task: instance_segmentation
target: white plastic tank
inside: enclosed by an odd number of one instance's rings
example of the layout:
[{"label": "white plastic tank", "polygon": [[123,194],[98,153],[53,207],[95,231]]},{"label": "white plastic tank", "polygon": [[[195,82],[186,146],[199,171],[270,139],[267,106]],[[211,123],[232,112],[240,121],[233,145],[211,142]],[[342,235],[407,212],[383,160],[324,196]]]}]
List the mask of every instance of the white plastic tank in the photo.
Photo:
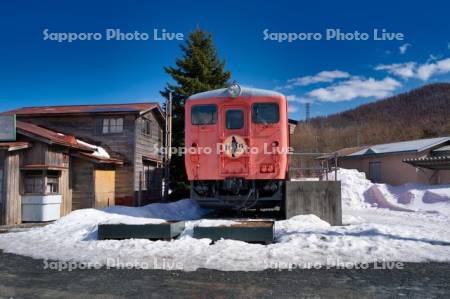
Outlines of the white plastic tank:
[{"label": "white plastic tank", "polygon": [[42,222],[55,220],[60,218],[61,195],[23,195],[22,198],[22,222]]}]

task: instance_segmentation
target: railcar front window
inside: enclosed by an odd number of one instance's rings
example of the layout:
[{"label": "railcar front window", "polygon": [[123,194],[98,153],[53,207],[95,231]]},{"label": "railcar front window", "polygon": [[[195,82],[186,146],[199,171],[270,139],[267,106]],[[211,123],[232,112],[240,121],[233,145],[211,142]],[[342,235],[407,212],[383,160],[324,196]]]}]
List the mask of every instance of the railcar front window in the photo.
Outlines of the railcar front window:
[{"label": "railcar front window", "polygon": [[229,129],[242,129],[244,125],[244,112],[241,110],[234,109],[232,110],[227,110],[226,113],[226,128]]},{"label": "railcar front window", "polygon": [[252,119],[253,123],[262,124],[271,124],[278,123],[279,119],[279,105],[275,103],[256,103],[258,104],[253,104],[252,109]]},{"label": "railcar front window", "polygon": [[216,124],[217,120],[217,107],[214,105],[195,105],[197,106],[192,106],[191,115],[191,121],[192,125],[205,125]]}]

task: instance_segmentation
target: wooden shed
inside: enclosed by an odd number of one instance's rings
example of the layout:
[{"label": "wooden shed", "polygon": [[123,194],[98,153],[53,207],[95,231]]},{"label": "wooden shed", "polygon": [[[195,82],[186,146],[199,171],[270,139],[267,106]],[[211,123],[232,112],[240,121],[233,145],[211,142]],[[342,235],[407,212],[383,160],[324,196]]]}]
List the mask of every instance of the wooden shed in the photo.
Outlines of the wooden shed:
[{"label": "wooden shed", "polygon": [[[22,222],[22,201],[28,197],[39,197],[52,196],[60,199],[60,216],[66,215],[74,209],[85,207],[100,207],[114,204],[114,177],[115,167],[122,164],[120,160],[96,156],[95,147],[80,141],[73,136],[66,135],[25,122],[17,121],[17,140],[13,142],[0,142],[0,224],[17,224]],[[80,197],[84,200],[82,207],[76,204]],[[85,191],[92,188],[91,193]]]}]

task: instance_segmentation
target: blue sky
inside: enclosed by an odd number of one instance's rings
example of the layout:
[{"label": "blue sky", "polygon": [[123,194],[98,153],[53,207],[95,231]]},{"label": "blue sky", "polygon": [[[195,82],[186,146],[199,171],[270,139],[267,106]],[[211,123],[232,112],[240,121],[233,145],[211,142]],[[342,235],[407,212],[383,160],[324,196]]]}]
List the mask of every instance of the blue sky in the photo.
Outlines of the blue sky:
[{"label": "blue sky", "polygon": [[[216,3],[195,1],[3,1],[0,5],[0,111],[22,106],[161,101],[159,92],[170,78],[163,70],[164,66],[173,65],[176,57],[180,55],[179,41],[152,41],[153,29],[187,34],[198,26],[212,33],[220,56],[226,60],[228,69],[233,73],[232,79],[244,85],[282,91],[290,100],[291,117],[299,119],[304,117],[304,102],[311,101],[311,116],[331,114],[429,83],[450,81],[450,23],[447,18],[450,5],[447,1],[310,1],[303,3],[280,1],[225,1]],[[98,41],[75,41],[71,43],[43,40],[45,28],[49,33],[80,32],[100,32],[104,37]],[[322,40],[285,41],[264,40],[264,29],[271,33],[322,33]],[[150,39],[145,41],[122,41],[104,40],[106,28],[117,28],[124,32],[150,33]],[[326,40],[325,30],[337,28],[343,33],[364,32],[369,34],[369,40],[349,41]],[[373,41],[373,29],[404,34],[404,40]]]}]

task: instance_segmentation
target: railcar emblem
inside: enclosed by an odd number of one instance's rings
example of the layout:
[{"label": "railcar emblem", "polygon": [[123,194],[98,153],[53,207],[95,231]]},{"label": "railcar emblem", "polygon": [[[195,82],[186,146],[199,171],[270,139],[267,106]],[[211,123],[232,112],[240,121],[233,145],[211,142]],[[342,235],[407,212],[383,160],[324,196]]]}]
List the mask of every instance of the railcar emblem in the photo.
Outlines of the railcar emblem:
[{"label": "railcar emblem", "polygon": [[245,153],[247,145],[246,146],[245,140],[241,137],[237,135],[229,135],[225,140],[223,144],[223,148],[226,155],[231,158],[234,159],[239,157],[243,154]]}]

